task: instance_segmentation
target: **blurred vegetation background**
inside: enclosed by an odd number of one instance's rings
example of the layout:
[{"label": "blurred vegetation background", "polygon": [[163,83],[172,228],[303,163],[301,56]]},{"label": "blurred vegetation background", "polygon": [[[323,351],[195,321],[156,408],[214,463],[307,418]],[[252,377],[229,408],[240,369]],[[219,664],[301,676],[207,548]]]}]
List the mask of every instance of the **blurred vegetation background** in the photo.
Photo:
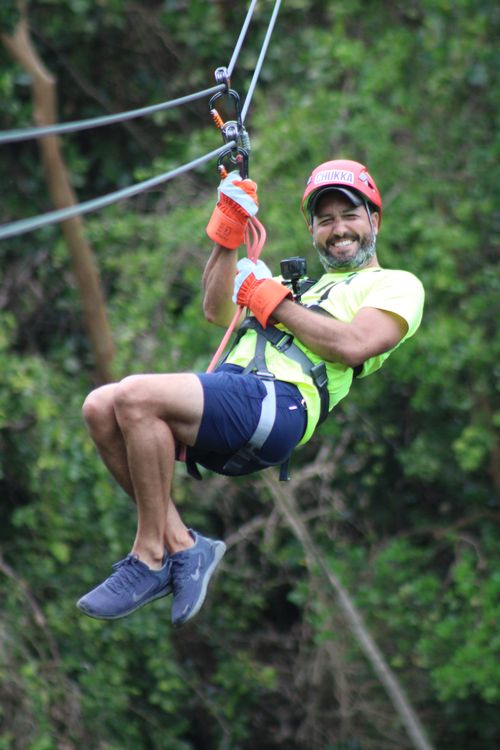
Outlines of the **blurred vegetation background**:
[{"label": "blurred vegetation background", "polygon": [[[252,139],[250,175],[259,182],[260,215],[269,235],[264,258],[276,270],[281,257],[305,255],[312,275],[319,269],[300,210],[300,198],[311,167],[330,158],[349,157],[367,163],[383,194],[385,212],[378,250],[382,266],[413,270],[427,287],[427,305],[421,330],[377,375],[358,383],[309,444],[295,454],[286,496],[326,567],[342,581],[407,694],[436,750],[487,750],[500,746],[500,508],[498,292],[498,85],[494,65],[498,5],[491,0],[289,0],[283,4],[246,122]],[[207,602],[193,624],[178,632],[170,630],[170,602],[164,599],[119,622],[101,623],[81,616],[73,605],[78,597],[109,573],[111,563],[127,554],[135,529],[135,509],[100,464],[80,418],[80,403],[100,379],[82,315],[82,301],[60,225],[0,242],[0,750],[411,750],[412,743],[360,648],[322,571],[311,560],[284,514],[274,471],[235,480],[209,475],[197,484],[179,467],[174,494],[188,525],[225,539],[229,548]],[[229,62],[248,4],[223,0],[39,0],[26,5],[32,42],[56,82],[61,122],[143,107],[212,86],[214,69]],[[97,262],[116,353],[111,366],[117,379],[133,372],[205,369],[222,335],[201,319],[200,276],[210,246],[203,231],[214,204],[218,176],[212,162],[153,191],[84,218],[85,234]],[[60,145],[79,201],[90,199],[176,167],[222,144],[203,100],[152,117],[63,137]],[[1,224],[53,209],[36,141],[0,147]],[[33,123],[31,79],[0,44],[0,129],[27,127]],[[245,97],[273,4],[260,1],[231,83]],[[5,42],[20,20],[15,0],[3,0],[0,27]]]}]

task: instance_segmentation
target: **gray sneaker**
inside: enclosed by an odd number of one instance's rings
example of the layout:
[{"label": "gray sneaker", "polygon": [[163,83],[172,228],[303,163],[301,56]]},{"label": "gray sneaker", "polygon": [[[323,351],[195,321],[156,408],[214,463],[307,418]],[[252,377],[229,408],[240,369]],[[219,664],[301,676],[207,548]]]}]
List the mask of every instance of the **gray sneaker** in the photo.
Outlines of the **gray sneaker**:
[{"label": "gray sneaker", "polygon": [[135,555],[129,554],[126,558],[113,565],[114,572],[102,583],[81,598],[76,605],[80,610],[89,616],[99,619],[117,619],[129,614],[153,600],[166,596],[172,592],[171,573],[171,565],[169,556],[165,554],[162,568],[157,571],[151,569]]},{"label": "gray sneaker", "polygon": [[197,614],[204,602],[209,581],[226,550],[226,545],[221,541],[211,540],[191,530],[189,531],[195,542],[192,547],[170,556],[172,585],[173,589],[172,622],[175,627],[182,625]]}]

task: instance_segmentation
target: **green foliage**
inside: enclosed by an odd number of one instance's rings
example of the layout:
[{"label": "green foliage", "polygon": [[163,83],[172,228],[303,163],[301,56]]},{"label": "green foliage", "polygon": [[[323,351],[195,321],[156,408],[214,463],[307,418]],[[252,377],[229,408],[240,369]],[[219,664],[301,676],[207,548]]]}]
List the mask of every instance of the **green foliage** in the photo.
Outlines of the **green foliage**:
[{"label": "green foliage", "polygon": [[[498,130],[494,126],[498,99],[493,37],[499,9],[489,0],[368,3],[294,0],[283,5],[246,123],[252,139],[250,174],[259,182],[260,216],[268,232],[266,259],[274,269],[283,256],[306,255],[312,277],[319,268],[299,206],[305,181],[313,165],[339,155],[367,162],[383,192],[384,215],[378,250],[382,265],[411,269],[424,281],[428,303],[418,335],[397,351],[379,374],[354,384],[351,395],[293,460],[294,475],[311,466],[321,448],[331,447],[327,476],[315,475],[293,491],[317,547],[355,598],[372,634],[405,686],[439,750],[482,750],[500,743],[497,718],[500,699],[498,616],[498,367],[496,230]],[[127,553],[135,531],[135,509],[100,464],[80,418],[80,407],[96,376],[72,271],[59,226],[0,243],[0,483],[2,502],[0,533],[0,749],[174,750],[272,748],[291,750],[405,750],[411,747],[317,571],[308,571],[300,543],[283,527],[257,477],[231,481],[208,477],[201,488],[179,472],[174,488],[177,504],[191,525],[232,540],[210,600],[190,629],[172,633],[168,600],[162,600],[122,622],[102,623],[80,617],[73,603]],[[30,26],[39,53],[57,80],[61,121],[136,108],[211,86],[213,70],[229,61],[246,9],[242,4],[168,1],[141,5],[120,0],[45,0],[29,5]],[[216,165],[208,164],[160,189],[85,218],[85,231],[99,266],[117,353],[114,366],[119,377],[136,371],[204,370],[223,333],[200,319],[200,278],[208,249],[204,229],[215,199]],[[177,166],[221,144],[202,101],[149,118],[62,138],[65,158],[80,199],[92,198]],[[2,222],[51,209],[35,145],[19,144],[0,149]],[[0,52],[0,122],[3,130],[32,124],[30,81],[2,48]],[[233,86],[245,94],[268,20],[269,4],[260,2],[233,76]],[[0,9],[2,32],[12,33],[18,18],[14,1]]]}]

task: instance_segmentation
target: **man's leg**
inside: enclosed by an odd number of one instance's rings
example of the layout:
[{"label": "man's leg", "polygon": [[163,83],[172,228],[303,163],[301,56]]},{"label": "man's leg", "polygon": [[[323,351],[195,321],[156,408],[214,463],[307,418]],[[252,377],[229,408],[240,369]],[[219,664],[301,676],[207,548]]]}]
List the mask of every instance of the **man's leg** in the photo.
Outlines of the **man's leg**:
[{"label": "man's leg", "polygon": [[193,374],[147,375],[130,376],[117,385],[114,396],[114,408],[116,420],[123,437],[127,465],[134,496],[138,507],[138,525],[136,537],[132,551],[151,567],[158,567],[163,557],[165,543],[170,553],[174,553],[192,545],[192,539],[177,513],[170,510],[170,490],[174,471],[176,441],[192,446],[197,436],[203,410],[203,390],[198,378]]},{"label": "man's leg", "polygon": [[[96,389],[89,394],[83,405],[83,416],[90,434],[103,462],[116,481],[135,503],[136,501],[134,490],[128,466],[127,451],[123,435],[117,421],[114,406],[118,383],[112,383]],[[170,529],[170,536],[181,541],[186,541],[186,528],[180,518],[174,503],[170,497],[167,510],[166,529]],[[169,543],[165,536],[165,546],[171,553],[179,550],[179,542]],[[189,538],[188,544],[192,542]]]},{"label": "man's leg", "polygon": [[[124,616],[143,604],[174,591],[173,622],[180,624],[196,614],[204,600],[209,579],[225,551],[225,545],[190,532],[182,522],[169,496],[174,469],[176,440],[188,445],[194,444],[203,412],[203,388],[195,375],[181,375],[141,375],[129,377],[119,383],[99,389],[88,397],[84,406],[84,415],[91,434],[107,467],[115,478],[137,503],[138,513],[137,532],[131,555],[121,562],[112,576],[78,602],[78,606],[89,615],[108,619]],[[165,545],[172,556],[165,557]]]},{"label": "man's leg", "polygon": [[106,467],[116,481],[135,502],[135,497],[127,462],[126,449],[122,433],[117,422],[114,407],[114,401],[117,382],[97,388],[88,395],[83,405],[82,413],[90,435]]}]

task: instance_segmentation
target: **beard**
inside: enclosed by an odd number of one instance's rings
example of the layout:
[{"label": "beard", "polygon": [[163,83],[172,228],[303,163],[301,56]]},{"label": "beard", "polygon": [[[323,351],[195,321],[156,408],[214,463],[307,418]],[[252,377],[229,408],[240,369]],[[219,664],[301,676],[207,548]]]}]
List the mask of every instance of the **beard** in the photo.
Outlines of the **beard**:
[{"label": "beard", "polygon": [[357,269],[366,265],[373,257],[376,251],[376,234],[372,231],[370,235],[366,235],[362,238],[358,238],[358,248],[354,256],[347,258],[337,258],[331,255],[325,245],[321,246],[314,241],[313,244],[317,251],[322,265],[326,272],[337,271],[348,271]]}]

